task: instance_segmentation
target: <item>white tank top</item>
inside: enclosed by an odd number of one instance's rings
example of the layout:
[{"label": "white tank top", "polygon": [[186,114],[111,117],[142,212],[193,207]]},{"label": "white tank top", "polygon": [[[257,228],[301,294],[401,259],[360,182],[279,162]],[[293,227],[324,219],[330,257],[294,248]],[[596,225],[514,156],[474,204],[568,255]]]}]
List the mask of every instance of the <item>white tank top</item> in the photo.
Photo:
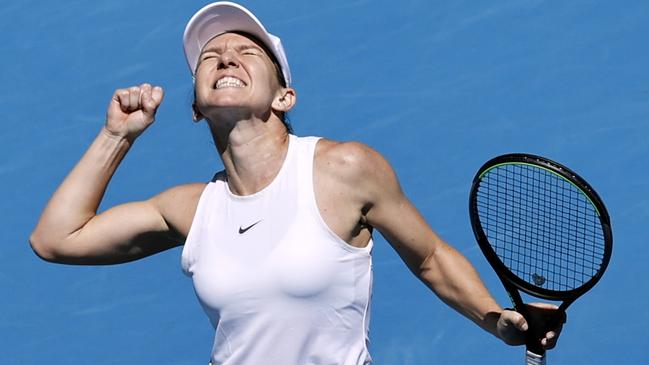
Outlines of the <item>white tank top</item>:
[{"label": "white tank top", "polygon": [[215,329],[215,337],[211,357],[211,365],[371,365],[371,358],[367,350],[372,282],[371,241],[365,248],[357,248],[348,244],[329,229],[320,214],[315,199],[313,180],[314,152],[318,137],[299,138],[291,135],[285,160],[276,178],[260,192],[245,196],[234,195],[229,189],[224,172],[218,173],[206,187],[200,198],[195,216],[182,253],[182,270],[192,278],[197,297]]}]

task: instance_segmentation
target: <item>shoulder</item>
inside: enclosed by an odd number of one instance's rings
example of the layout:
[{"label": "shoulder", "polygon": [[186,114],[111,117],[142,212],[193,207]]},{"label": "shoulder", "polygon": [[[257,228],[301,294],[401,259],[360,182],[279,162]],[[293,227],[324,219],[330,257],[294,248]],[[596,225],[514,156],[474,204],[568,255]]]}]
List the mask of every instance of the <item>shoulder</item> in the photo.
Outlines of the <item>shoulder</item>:
[{"label": "shoulder", "polygon": [[183,239],[188,233],[195,214],[200,197],[207,184],[205,183],[192,183],[176,186],[162,192],[151,199],[151,201],[156,207],[169,226],[171,230],[176,232]]},{"label": "shoulder", "polygon": [[341,172],[353,174],[363,174],[372,172],[377,168],[391,168],[386,159],[378,152],[367,145],[360,142],[341,142],[325,139],[321,139],[318,143],[316,149],[316,162],[331,168],[341,169]]},{"label": "shoulder", "polygon": [[316,147],[315,162],[315,167],[320,174],[330,175],[343,182],[356,188],[370,199],[372,195],[380,193],[385,189],[398,188],[396,176],[392,167],[383,155],[367,145],[359,142],[339,142],[326,139],[321,139]]},{"label": "shoulder", "polygon": [[197,203],[200,196],[205,188],[206,183],[192,183],[175,186],[162,192],[153,198],[158,204],[163,204],[172,202],[175,203],[180,203],[185,202],[189,203],[195,200]]}]

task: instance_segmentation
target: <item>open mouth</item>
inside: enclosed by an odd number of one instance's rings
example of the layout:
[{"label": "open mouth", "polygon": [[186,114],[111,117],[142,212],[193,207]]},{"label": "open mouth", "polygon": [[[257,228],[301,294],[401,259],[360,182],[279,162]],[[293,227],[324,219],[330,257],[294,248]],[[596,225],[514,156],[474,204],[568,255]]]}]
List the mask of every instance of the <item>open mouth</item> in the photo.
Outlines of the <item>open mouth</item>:
[{"label": "open mouth", "polygon": [[215,89],[230,88],[242,88],[246,86],[246,83],[239,79],[235,77],[229,76],[225,76],[217,80],[214,86]]}]

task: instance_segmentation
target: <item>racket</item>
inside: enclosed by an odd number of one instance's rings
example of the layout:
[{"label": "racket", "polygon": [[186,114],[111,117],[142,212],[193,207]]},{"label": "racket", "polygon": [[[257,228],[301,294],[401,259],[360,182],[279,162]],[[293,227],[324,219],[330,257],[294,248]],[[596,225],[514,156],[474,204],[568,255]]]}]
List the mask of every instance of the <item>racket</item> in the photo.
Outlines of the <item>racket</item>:
[{"label": "racket", "polygon": [[564,319],[567,307],[596,284],[602,276],[609,262],[612,251],[612,234],[609,217],[605,205],[592,187],[574,172],[558,163],[542,157],[526,154],[507,154],[489,160],[478,171],[473,181],[469,201],[470,220],[477,242],[487,260],[493,268],[508,293],[516,311],[529,318],[526,308],[522,300],[521,291],[529,295],[547,300],[562,302],[556,312],[556,318],[551,320],[546,328],[539,328],[528,321],[526,364],[546,364],[545,351],[541,344],[541,339],[547,331]]}]

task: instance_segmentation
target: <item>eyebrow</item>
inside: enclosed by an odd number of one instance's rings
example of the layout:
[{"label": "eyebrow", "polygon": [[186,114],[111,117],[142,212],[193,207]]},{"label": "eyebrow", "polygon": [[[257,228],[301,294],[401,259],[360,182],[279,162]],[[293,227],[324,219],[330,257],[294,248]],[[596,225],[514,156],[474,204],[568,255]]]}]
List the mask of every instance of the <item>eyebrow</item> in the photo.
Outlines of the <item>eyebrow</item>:
[{"label": "eyebrow", "polygon": [[[248,44],[241,44],[243,45],[234,46],[235,50],[240,51],[248,49],[255,49],[261,52],[264,52],[262,48],[256,45]],[[200,54],[201,55],[208,52],[214,52],[220,55],[223,51],[223,47],[217,46],[212,46],[214,47],[207,48],[203,50]]]}]

